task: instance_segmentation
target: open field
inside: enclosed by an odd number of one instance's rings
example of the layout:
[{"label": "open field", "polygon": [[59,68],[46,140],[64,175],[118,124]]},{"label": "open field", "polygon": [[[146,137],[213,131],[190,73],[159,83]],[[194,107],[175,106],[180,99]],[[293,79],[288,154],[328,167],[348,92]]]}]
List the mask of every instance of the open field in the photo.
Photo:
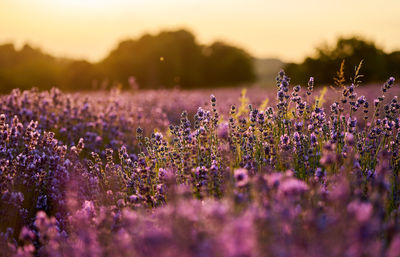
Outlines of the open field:
[{"label": "open field", "polygon": [[16,90],[0,98],[0,256],[275,256],[399,256],[400,242],[399,118],[400,104],[397,98],[400,88],[392,77],[380,85],[346,85],[342,88],[315,88],[313,79],[300,88],[289,84],[289,79],[282,71],[278,77],[276,89],[249,88],[246,92],[240,89],[196,90],[187,91],[163,90],[128,92],[116,91],[66,94],[56,89],[42,92]]}]

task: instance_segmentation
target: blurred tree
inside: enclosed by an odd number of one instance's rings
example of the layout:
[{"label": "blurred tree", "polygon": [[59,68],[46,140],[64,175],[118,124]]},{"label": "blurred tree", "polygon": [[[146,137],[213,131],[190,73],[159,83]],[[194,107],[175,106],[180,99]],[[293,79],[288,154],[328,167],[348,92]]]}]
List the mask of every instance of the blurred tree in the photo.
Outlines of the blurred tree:
[{"label": "blurred tree", "polygon": [[18,51],[16,51],[13,45],[7,44],[0,47],[0,75],[1,91],[4,92],[17,87],[23,89],[27,89],[36,86],[40,87],[42,89],[49,89],[54,86],[57,86],[59,77],[61,73],[61,67],[55,58],[49,55],[43,53],[38,49],[33,48],[28,45],[24,45],[22,49]]},{"label": "blurred tree", "polygon": [[394,67],[399,65],[399,63],[395,64],[397,59],[394,56],[392,62],[389,61],[390,55],[385,54],[383,50],[376,46],[375,43],[365,40],[359,37],[354,37],[346,38],[340,37],[337,41],[335,46],[331,47],[326,45],[318,47],[316,50],[316,57],[307,57],[301,64],[290,63],[286,65],[285,69],[288,75],[294,79],[293,82],[298,83],[303,83],[307,81],[310,76],[314,76],[319,84],[320,83],[332,84],[336,72],[340,66],[340,64],[344,59],[346,64],[345,75],[348,80],[354,73],[354,68],[359,64],[361,60],[364,60],[361,72],[364,76],[362,81],[367,82],[372,82],[383,81],[393,74],[390,72],[389,65]]},{"label": "blurred tree", "polygon": [[145,35],[137,40],[127,40],[120,43],[103,61],[99,63],[99,69],[113,81],[126,82],[130,76],[134,76],[141,87],[156,87],[170,88],[176,86],[187,88],[210,86],[233,85],[240,83],[253,81],[255,77],[254,73],[253,60],[244,50],[219,42],[215,43],[210,46],[202,46],[197,43],[193,34],[185,30],[172,31],[162,32],[156,35]]},{"label": "blurred tree", "polygon": [[93,86],[94,82],[97,78],[101,76],[100,72],[97,70],[93,64],[83,60],[77,60],[75,61],[68,61],[64,64],[63,71],[63,76],[59,79],[61,87],[65,90],[76,91],[86,89],[94,89]]},{"label": "blurred tree", "polygon": [[387,72],[396,78],[400,79],[400,51],[396,51],[387,55]]},{"label": "blurred tree", "polygon": [[253,60],[250,55],[243,50],[220,42],[215,43],[209,46],[203,46],[198,44],[193,34],[185,30],[177,30],[175,31],[165,31],[155,35],[146,34],[135,40],[127,40],[120,42],[116,48],[103,60],[98,63],[92,63],[82,60],[75,60],[64,58],[56,58],[37,49],[27,45],[18,50],[11,44],[0,45],[0,93],[7,92],[14,88],[28,89],[35,86],[41,89],[49,89],[55,86],[65,90],[89,90],[97,88],[104,89],[111,86],[121,84],[130,89],[129,79],[134,77],[137,84],[142,88],[170,88],[178,86],[184,88],[211,86],[221,86],[226,85],[233,86],[240,83],[250,82],[255,79]]},{"label": "blurred tree", "polygon": [[116,80],[120,82],[126,82],[130,76],[134,76],[140,85],[147,87],[161,87],[170,88],[176,85],[188,86],[186,85],[197,86],[202,84],[202,78],[201,73],[203,62],[201,47],[197,44],[193,35],[185,30],[179,30],[171,32],[162,32],[157,35],[145,35],[137,40],[127,40],[120,43],[99,65],[100,69],[105,74],[109,76],[111,80]]},{"label": "blurred tree", "polygon": [[256,77],[252,57],[243,50],[226,44],[222,42],[215,42],[210,46],[204,48],[205,60],[205,75],[206,81],[210,86],[217,85],[230,85],[239,83],[252,82],[254,81]]}]

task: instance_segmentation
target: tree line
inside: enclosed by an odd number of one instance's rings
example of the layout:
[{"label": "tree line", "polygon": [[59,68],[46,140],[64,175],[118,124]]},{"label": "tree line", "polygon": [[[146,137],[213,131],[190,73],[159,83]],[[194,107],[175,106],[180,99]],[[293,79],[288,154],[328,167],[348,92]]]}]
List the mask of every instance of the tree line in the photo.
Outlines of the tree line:
[{"label": "tree line", "polygon": [[293,78],[292,82],[296,83],[303,83],[307,82],[310,76],[314,76],[318,84],[333,84],[335,76],[343,60],[346,68],[344,71],[346,78],[351,78],[354,74],[354,68],[363,60],[361,71],[363,75],[362,81],[369,83],[385,81],[389,76],[400,77],[400,51],[396,51],[387,53],[373,42],[357,36],[352,37],[339,37],[335,45],[323,45],[316,48],[316,55],[313,57],[306,57],[302,63],[289,63],[285,66],[285,70],[288,75]]},{"label": "tree line", "polygon": [[146,34],[137,39],[131,39],[120,42],[103,60],[93,63],[83,60],[77,60],[65,58],[57,58],[38,49],[27,45],[17,50],[13,44],[6,44],[0,45],[0,92],[5,93],[14,88],[28,89],[34,87],[45,90],[55,86],[67,91],[105,89],[117,86],[127,89],[131,86],[143,88],[171,88],[175,87],[186,88],[231,86],[255,81],[256,76],[252,57],[243,49],[221,42],[215,42],[209,45],[202,45],[197,42],[195,36],[187,30],[177,30],[175,31],[164,31],[154,35]]}]

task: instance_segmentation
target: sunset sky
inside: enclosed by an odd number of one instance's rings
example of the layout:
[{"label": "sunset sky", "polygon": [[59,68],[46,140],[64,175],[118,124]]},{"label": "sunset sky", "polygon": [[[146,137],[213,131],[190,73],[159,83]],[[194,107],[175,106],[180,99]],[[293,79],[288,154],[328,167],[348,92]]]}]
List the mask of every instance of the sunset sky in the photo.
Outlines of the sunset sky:
[{"label": "sunset sky", "polygon": [[15,42],[19,46],[27,42],[57,56],[64,56],[78,58],[86,58],[92,61],[96,61],[104,57],[121,39],[134,38],[145,32],[155,33],[163,29],[187,28],[193,32],[200,43],[209,43],[215,40],[222,40],[244,48],[256,57],[277,57],[287,61],[299,61],[306,55],[312,54],[314,47],[324,42],[333,43],[337,35],[347,35],[358,34],[375,41],[387,51],[400,50],[400,0],[383,0],[379,1],[367,0],[256,0],[0,0],[0,43]]}]

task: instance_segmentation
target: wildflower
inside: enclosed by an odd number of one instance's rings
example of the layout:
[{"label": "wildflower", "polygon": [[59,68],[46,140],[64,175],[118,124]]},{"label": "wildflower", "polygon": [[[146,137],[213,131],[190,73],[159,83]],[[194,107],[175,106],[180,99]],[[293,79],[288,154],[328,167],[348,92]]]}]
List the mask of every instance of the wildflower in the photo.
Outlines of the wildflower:
[{"label": "wildflower", "polygon": [[337,114],[338,113],[339,105],[337,102],[335,102],[329,107],[331,108],[331,112]]},{"label": "wildflower", "polygon": [[352,134],[355,130],[355,128],[357,124],[357,119],[355,118],[351,119],[353,118],[349,117],[348,122],[349,132],[352,132]]},{"label": "wildflower", "polygon": [[221,123],[218,127],[217,133],[219,138],[226,139],[228,139],[229,125],[229,124],[225,122],[226,123]]},{"label": "wildflower", "polygon": [[233,105],[231,107],[231,115],[235,114],[236,112],[236,107],[237,106]]},{"label": "wildflower", "polygon": [[199,121],[202,121],[204,119],[205,115],[205,111],[200,107],[199,107],[196,114],[198,116],[196,116]]},{"label": "wildflower", "polygon": [[355,216],[359,223],[360,222],[367,222],[370,218],[372,215],[373,210],[373,206],[369,203],[363,203],[355,201],[353,201],[347,206],[347,210],[350,214],[355,215]]},{"label": "wildflower", "polygon": [[288,87],[289,84],[287,80],[284,78],[281,83],[281,86],[284,88]]},{"label": "wildflower", "polygon": [[280,187],[280,191],[287,195],[291,195],[300,194],[305,192],[309,189],[308,188],[307,184],[302,181],[295,178],[290,178],[283,180]]},{"label": "wildflower", "polygon": [[282,145],[288,145],[290,141],[289,137],[286,135],[282,135],[280,139]]},{"label": "wildflower", "polygon": [[299,121],[301,122],[297,122],[296,121],[295,126],[296,131],[301,131],[301,130],[303,126],[303,122]]},{"label": "wildflower", "polygon": [[317,137],[315,133],[313,131],[310,136],[310,142],[312,146],[316,146],[317,144]]},{"label": "wildflower", "polygon": [[216,97],[213,95],[211,95],[210,98],[211,102],[214,103],[216,102]]},{"label": "wildflower", "polygon": [[325,176],[326,176],[325,172],[320,168],[318,167],[315,171],[315,177],[320,180],[321,179]]},{"label": "wildflower", "polygon": [[95,216],[96,213],[93,201],[89,201],[85,200],[83,204],[82,209],[80,211],[81,214],[87,215],[87,217],[91,217]]},{"label": "wildflower", "polygon": [[320,160],[321,165],[326,166],[328,166],[333,164],[337,161],[336,160],[335,154],[327,152],[326,154],[325,152]]},{"label": "wildflower", "polygon": [[19,238],[24,241],[30,241],[34,240],[35,236],[34,232],[32,231],[28,228],[24,226],[21,231],[20,233],[20,237]]},{"label": "wildflower", "polygon": [[125,206],[125,202],[124,199],[120,199],[117,201],[117,205],[119,208],[123,208]]},{"label": "wildflower", "polygon": [[335,151],[335,145],[333,144],[328,143],[326,144],[325,144],[322,156],[320,160],[320,164],[324,166],[329,166],[337,162],[337,157]]},{"label": "wildflower", "polygon": [[345,136],[345,140],[346,142],[349,146],[353,146],[355,141],[354,142],[354,137],[352,133],[346,132]]},{"label": "wildflower", "polygon": [[143,129],[139,127],[136,129],[136,133],[138,134],[142,134],[143,133]]},{"label": "wildflower", "polygon": [[295,131],[297,132],[294,132],[293,137],[294,141],[299,144],[300,142],[300,136],[299,132]]},{"label": "wildflower", "polygon": [[163,138],[162,134],[158,132],[157,132],[153,135],[155,135],[156,142],[157,140],[158,142],[162,140]]},{"label": "wildflower", "polygon": [[47,210],[48,207],[47,202],[47,197],[46,195],[43,195],[39,196],[37,201],[36,208],[39,210]]},{"label": "wildflower", "polygon": [[313,92],[314,82],[314,77],[310,77],[309,81],[308,82],[308,88],[307,95],[311,95],[312,90]]},{"label": "wildflower", "polygon": [[365,96],[361,96],[357,99],[357,103],[360,105],[364,104],[366,101],[366,97]]},{"label": "wildflower", "polygon": [[249,178],[247,169],[241,168],[240,169],[236,169],[234,172],[234,176],[236,181],[236,185],[239,187],[243,187],[247,185],[249,181]]},{"label": "wildflower", "polygon": [[136,195],[132,195],[128,197],[129,201],[129,202],[134,203],[138,203],[140,198]]},{"label": "wildflower", "polygon": [[384,84],[382,87],[382,91],[383,93],[388,92],[386,91],[392,87],[390,86],[393,86],[395,80],[394,77],[390,77]]},{"label": "wildflower", "polygon": [[283,91],[281,90],[279,90],[277,94],[277,96],[280,101],[282,101],[285,95]]}]

